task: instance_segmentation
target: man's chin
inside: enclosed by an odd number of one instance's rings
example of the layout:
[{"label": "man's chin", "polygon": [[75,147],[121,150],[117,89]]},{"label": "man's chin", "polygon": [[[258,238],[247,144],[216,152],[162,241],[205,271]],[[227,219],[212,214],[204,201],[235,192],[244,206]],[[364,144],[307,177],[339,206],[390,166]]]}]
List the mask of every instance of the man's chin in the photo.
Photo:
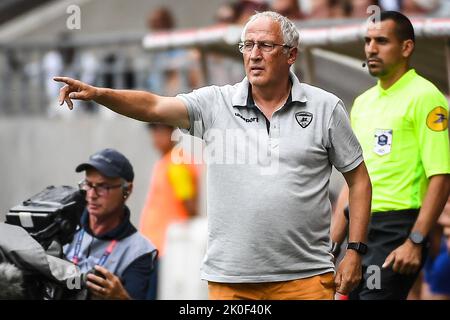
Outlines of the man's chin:
[{"label": "man's chin", "polygon": [[253,86],[263,86],[265,83],[263,78],[258,76],[250,76],[248,77],[249,83]]},{"label": "man's chin", "polygon": [[380,71],[382,70],[376,69],[371,69],[369,68],[368,70],[370,75],[374,77],[376,77],[380,76],[382,72]]},{"label": "man's chin", "polygon": [[103,210],[99,207],[89,207],[89,205],[87,209],[90,214],[96,216],[96,215],[100,215],[102,211]]}]

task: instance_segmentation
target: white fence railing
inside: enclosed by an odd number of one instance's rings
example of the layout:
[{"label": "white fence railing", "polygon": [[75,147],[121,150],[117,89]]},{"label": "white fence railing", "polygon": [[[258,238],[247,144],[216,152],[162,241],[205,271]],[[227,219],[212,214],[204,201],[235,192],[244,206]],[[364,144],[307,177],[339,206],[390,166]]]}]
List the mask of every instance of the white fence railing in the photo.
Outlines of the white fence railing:
[{"label": "white fence railing", "polygon": [[[215,26],[197,29],[185,30],[181,30],[170,32],[150,34],[143,39],[143,47],[150,50],[158,50],[184,46],[232,45],[236,45],[239,41],[242,29],[240,26],[233,25],[229,26]],[[366,22],[357,22],[351,21],[334,26],[331,19],[328,26],[316,27],[299,23],[297,25],[300,31],[300,38],[301,46],[307,47],[346,43],[362,40],[366,26]],[[412,20],[417,38],[425,37],[430,38],[441,38],[450,36],[450,18],[416,18]]]}]

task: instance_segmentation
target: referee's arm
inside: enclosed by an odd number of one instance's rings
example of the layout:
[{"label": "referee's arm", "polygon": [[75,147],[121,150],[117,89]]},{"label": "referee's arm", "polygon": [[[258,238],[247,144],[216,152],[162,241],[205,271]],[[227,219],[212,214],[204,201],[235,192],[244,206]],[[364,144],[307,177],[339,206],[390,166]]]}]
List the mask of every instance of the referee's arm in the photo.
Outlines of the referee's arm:
[{"label": "referee's arm", "polygon": [[[449,195],[450,189],[450,174],[439,174],[430,177],[428,188],[418,216],[411,232],[418,232],[423,235],[428,235],[431,229],[435,224],[439,216],[442,212]],[[383,268],[387,268],[391,266],[393,271],[402,274],[413,274],[417,272],[421,266],[422,248],[422,244],[415,244],[408,238],[403,244],[390,253],[383,264]]]}]

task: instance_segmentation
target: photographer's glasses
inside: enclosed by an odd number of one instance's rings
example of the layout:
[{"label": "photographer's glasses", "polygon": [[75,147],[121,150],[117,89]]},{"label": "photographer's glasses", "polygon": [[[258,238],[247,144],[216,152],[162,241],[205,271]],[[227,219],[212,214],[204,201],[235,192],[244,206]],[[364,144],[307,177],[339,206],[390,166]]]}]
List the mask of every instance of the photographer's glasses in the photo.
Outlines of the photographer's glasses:
[{"label": "photographer's glasses", "polygon": [[122,187],[125,185],[123,184],[113,185],[109,185],[103,184],[95,185],[91,183],[86,180],[83,180],[78,183],[79,190],[87,192],[93,188],[98,197],[105,196],[109,193],[109,190],[117,188]]},{"label": "photographer's glasses", "polygon": [[292,48],[292,47],[285,44],[278,44],[270,42],[267,42],[249,41],[239,42],[238,47],[240,52],[242,53],[247,52],[247,53],[252,51],[254,46],[256,45],[261,51],[266,52],[271,52],[277,46],[285,47],[288,48]]}]

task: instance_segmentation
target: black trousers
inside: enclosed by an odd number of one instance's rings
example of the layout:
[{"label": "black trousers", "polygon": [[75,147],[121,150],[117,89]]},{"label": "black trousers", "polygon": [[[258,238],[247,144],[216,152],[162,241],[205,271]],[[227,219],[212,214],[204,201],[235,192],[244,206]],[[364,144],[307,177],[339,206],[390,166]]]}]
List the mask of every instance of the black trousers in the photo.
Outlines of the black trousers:
[{"label": "black trousers", "polygon": [[[363,277],[358,287],[350,293],[349,299],[354,300],[405,300],[417,277],[420,271],[412,275],[404,275],[394,272],[391,267],[385,269],[381,268],[385,260],[390,253],[405,242],[409,235],[418,215],[419,209],[383,212],[373,213],[369,224],[368,241],[368,252],[363,258]],[[423,245],[421,266],[423,266],[428,250],[427,245]]]}]

